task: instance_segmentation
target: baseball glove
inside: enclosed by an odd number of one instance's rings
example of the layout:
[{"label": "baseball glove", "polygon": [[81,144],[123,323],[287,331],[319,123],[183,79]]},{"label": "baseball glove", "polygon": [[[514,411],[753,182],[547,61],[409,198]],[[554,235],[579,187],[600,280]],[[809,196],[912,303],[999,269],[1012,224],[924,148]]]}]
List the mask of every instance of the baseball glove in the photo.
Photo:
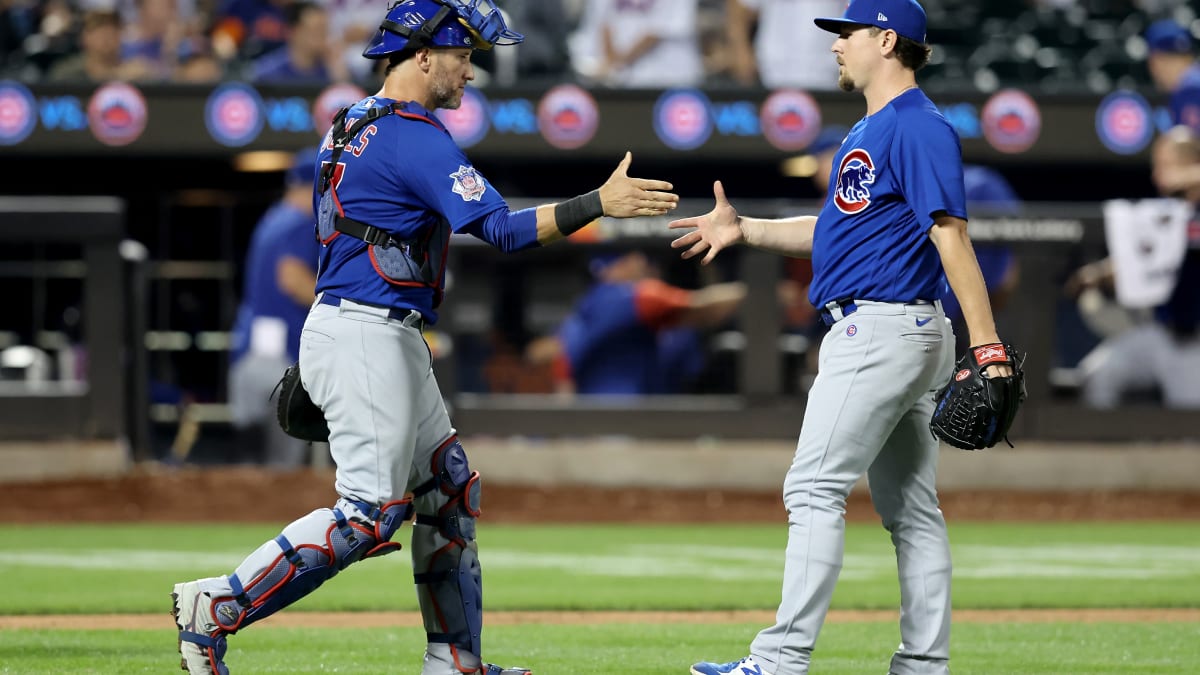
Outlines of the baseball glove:
[{"label": "baseball glove", "polygon": [[[994,343],[972,347],[959,361],[951,380],[936,395],[936,406],[929,426],[933,434],[950,445],[961,449],[976,450],[992,447],[1002,439],[1008,442],[1007,434],[1026,395],[1022,366],[1023,360],[1011,344]],[[1012,370],[1012,376],[986,377],[984,369],[995,364],[1007,364]]]},{"label": "baseball glove", "polygon": [[286,369],[276,388],[279,393],[276,410],[278,423],[285,432],[293,437],[312,442],[323,442],[328,440],[329,430],[322,410],[313,403],[301,381],[299,363],[294,363]]}]

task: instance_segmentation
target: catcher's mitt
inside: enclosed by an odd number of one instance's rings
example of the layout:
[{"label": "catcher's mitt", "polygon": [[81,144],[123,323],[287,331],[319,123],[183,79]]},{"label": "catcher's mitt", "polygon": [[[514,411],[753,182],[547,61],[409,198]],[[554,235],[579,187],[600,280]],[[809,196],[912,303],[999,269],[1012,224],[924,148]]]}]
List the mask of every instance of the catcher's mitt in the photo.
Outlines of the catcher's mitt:
[{"label": "catcher's mitt", "polygon": [[[936,395],[936,406],[929,426],[933,434],[950,445],[961,449],[976,450],[992,447],[1003,438],[1007,443],[1007,434],[1026,395],[1022,366],[1023,358],[1019,358],[1016,349],[1010,344],[992,343],[971,348],[959,361],[951,380]],[[995,364],[1008,364],[1012,370],[1012,376],[986,377],[983,373],[985,368]]]},{"label": "catcher's mitt", "polygon": [[329,429],[322,411],[311,400],[301,381],[299,363],[294,363],[286,369],[276,388],[279,392],[276,411],[278,423],[285,432],[293,437],[312,442],[323,442],[328,440]]}]

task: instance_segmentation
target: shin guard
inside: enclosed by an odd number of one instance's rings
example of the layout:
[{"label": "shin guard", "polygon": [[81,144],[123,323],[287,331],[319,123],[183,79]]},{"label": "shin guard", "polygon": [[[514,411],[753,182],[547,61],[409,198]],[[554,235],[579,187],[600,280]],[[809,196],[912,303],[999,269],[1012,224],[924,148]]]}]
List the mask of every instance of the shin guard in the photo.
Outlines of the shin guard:
[{"label": "shin guard", "polygon": [[479,514],[480,487],[479,473],[470,471],[464,449],[455,437],[451,437],[433,454],[433,477],[413,491],[417,510],[412,547],[416,583],[421,610],[430,644],[448,644],[455,669],[465,673],[476,673],[480,668],[480,642],[482,627],[482,587],[475,532],[476,519]]},{"label": "shin guard", "polygon": [[213,595],[212,613],[221,629],[228,633],[232,633],[287,606],[311,592],[346,567],[363,558],[391,553],[401,546],[389,540],[414,511],[410,499],[398,500],[376,507],[342,498],[333,509],[320,509],[292,523],[274,540],[266,543],[248,557],[228,579],[229,592],[226,596]]}]

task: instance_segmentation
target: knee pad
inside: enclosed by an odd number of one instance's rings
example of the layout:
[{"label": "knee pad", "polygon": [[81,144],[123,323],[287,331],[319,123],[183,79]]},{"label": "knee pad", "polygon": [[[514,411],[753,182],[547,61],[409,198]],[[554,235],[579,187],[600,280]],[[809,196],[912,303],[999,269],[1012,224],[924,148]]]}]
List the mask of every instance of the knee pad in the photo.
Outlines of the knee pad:
[{"label": "knee pad", "polygon": [[[480,489],[479,473],[470,470],[464,449],[455,437],[451,437],[433,454],[433,477],[413,491],[417,504],[415,525],[419,527],[413,538],[414,575],[429,642],[448,644],[458,667],[465,672],[474,672],[480,652],[480,636],[482,628],[482,592],[475,531],[476,519],[479,515]],[[466,650],[472,656],[460,659],[459,650]]]},{"label": "knee pad", "polygon": [[[213,614],[221,629],[230,633],[276,612],[308,594],[349,565],[362,559],[393,552],[402,545],[389,541],[402,524],[413,515],[411,499],[398,500],[376,507],[344,498],[333,509],[320,509],[293,523],[271,542],[266,543],[238,569],[250,568],[249,579],[244,579],[236,572],[228,577],[231,593],[229,597],[214,599]],[[351,519],[344,514],[343,507],[356,510]]]}]

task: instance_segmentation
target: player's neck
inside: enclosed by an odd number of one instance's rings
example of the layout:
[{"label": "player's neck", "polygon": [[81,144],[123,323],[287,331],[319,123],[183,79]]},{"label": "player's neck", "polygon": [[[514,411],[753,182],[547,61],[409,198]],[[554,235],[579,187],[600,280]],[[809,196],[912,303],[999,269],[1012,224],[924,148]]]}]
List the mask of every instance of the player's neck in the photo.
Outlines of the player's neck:
[{"label": "player's neck", "polygon": [[873,82],[864,89],[863,93],[867,103],[867,115],[872,115],[880,111],[891,101],[908,90],[916,88],[915,74],[911,71],[905,69]]},{"label": "player's neck", "polygon": [[[412,101],[418,103],[427,110],[431,110],[432,101],[430,100],[428,87],[423,80],[411,73],[401,72],[399,68],[386,78],[380,91],[376,96],[397,101]],[[401,68],[407,64],[402,64]]]}]

